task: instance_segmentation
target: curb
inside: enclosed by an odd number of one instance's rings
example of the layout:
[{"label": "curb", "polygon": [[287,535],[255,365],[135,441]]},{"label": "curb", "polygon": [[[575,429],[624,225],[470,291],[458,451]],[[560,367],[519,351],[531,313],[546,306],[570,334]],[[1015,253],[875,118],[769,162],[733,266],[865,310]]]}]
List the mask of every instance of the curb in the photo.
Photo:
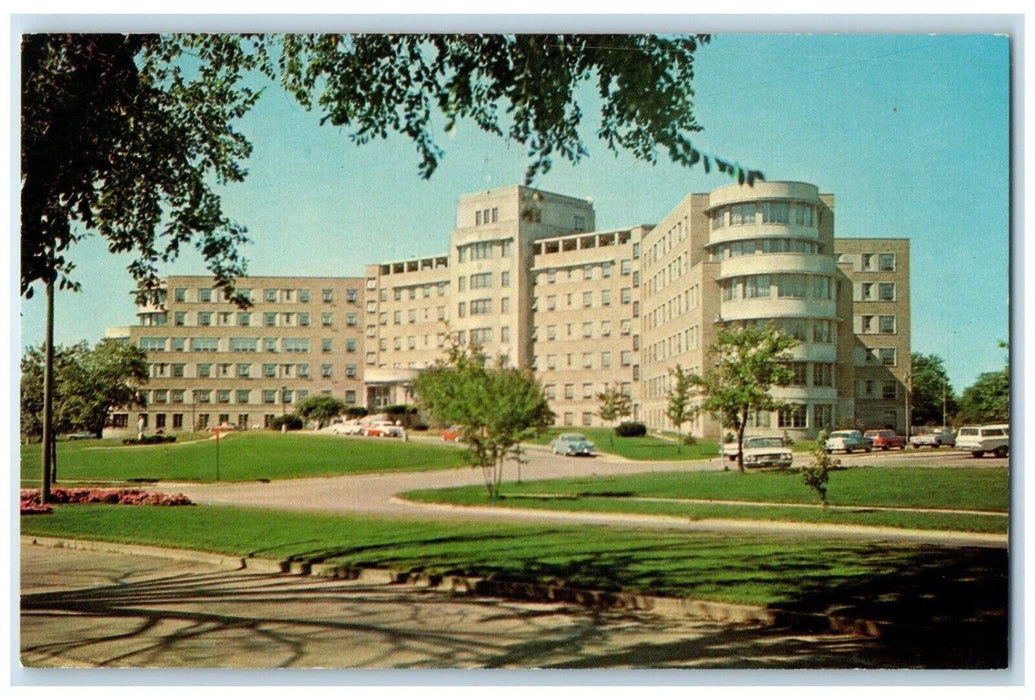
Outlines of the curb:
[{"label": "curb", "polygon": [[403,584],[446,592],[452,595],[479,595],[526,601],[566,603],[597,609],[653,612],[672,617],[694,617],[722,623],[793,627],[801,632],[845,634],[856,637],[880,638],[895,627],[894,623],[848,618],[818,613],[801,613],[755,605],[728,603],[699,599],[647,595],[635,593],[574,588],[561,584],[519,582],[473,576],[443,575],[324,563],[283,560],[249,556],[237,557],[190,550],[51,537],[22,536],[21,545],[145,556],[208,564],[230,570],[248,570],[256,573],[293,575],[358,581],[371,585]]}]

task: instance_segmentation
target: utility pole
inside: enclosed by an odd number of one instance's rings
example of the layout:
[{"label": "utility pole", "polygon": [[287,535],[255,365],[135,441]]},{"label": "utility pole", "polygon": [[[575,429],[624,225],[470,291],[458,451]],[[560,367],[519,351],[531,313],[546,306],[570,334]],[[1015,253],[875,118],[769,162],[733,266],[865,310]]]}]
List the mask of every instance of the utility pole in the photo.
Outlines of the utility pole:
[{"label": "utility pole", "polygon": [[43,453],[42,468],[42,477],[40,499],[41,504],[46,504],[50,500],[51,482],[51,471],[53,463],[53,447],[54,443],[53,426],[53,397],[54,387],[53,368],[54,360],[53,337],[54,303],[54,279],[48,279],[46,286],[46,319],[44,373],[44,393],[42,440]]}]

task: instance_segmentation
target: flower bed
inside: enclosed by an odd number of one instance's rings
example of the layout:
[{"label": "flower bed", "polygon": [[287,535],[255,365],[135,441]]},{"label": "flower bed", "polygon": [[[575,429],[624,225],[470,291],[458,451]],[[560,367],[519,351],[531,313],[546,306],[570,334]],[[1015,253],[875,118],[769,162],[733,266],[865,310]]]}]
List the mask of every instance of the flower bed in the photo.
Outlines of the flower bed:
[{"label": "flower bed", "polygon": [[[126,505],[143,505],[178,506],[193,505],[192,501],[183,494],[170,495],[158,492],[150,492],[139,489],[55,489],[51,491],[50,503],[59,504],[85,504],[96,503]],[[39,504],[40,493],[38,489],[21,491],[21,514],[26,515],[52,513],[50,505]]]}]

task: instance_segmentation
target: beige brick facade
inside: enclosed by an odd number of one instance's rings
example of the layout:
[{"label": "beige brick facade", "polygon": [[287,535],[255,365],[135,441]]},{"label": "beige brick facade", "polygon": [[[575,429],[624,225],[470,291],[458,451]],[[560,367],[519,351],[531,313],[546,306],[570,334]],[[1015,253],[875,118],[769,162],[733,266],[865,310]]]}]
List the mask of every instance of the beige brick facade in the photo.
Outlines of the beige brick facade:
[{"label": "beige brick facade", "polygon": [[[835,239],[834,197],[805,182],[762,182],[750,187],[733,185],[686,197],[659,224],[596,232],[592,202],[515,185],[460,196],[448,250],[442,255],[367,265],[365,278],[256,277],[240,281],[251,292],[254,308],[243,312],[218,299],[205,277],[170,277],[162,306],[140,309],[138,325],[112,333],[149,350],[152,377],[145,389],[149,408],[115,414],[117,430],[133,432],[138,413],[147,415],[148,429],[183,430],[226,421],[241,427],[263,426],[303,397],[324,393],[375,410],[391,404],[413,402],[412,384],[419,371],[442,357],[448,334],[477,343],[514,366],[535,368],[561,425],[601,426],[598,395],[610,384],[630,395],[634,418],[660,430],[672,427],[665,415],[673,368],[706,371],[717,327],[727,323],[774,323],[800,340],[794,354],[795,382],[773,392],[789,408],[754,417],[750,432],[813,436],[819,429],[844,424],[905,429],[910,355],[909,248],[906,239]],[[723,427],[706,415],[683,427],[700,436],[716,437]]]}]

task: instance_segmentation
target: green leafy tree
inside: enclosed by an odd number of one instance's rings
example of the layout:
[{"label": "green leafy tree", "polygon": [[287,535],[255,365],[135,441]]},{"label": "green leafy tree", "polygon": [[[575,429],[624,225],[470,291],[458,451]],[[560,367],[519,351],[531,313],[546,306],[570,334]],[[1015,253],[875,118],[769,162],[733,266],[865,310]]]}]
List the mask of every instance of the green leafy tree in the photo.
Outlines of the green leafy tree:
[{"label": "green leafy tree", "polygon": [[[1007,422],[1010,417],[1010,368],[1008,360],[1001,371],[982,373],[973,385],[964,390],[960,399],[960,410],[958,418],[961,423],[984,423]],[[999,347],[1009,350],[1009,343],[1000,340]]]},{"label": "green leafy tree", "polygon": [[539,434],[552,424],[554,416],[532,371],[505,367],[501,359],[490,365],[488,358],[478,346],[466,346],[453,342],[447,358],[422,371],[415,380],[414,389],[420,403],[437,422],[459,426],[461,440],[466,444],[468,458],[472,465],[481,470],[490,499],[498,498],[504,463],[507,458],[521,459],[518,451],[521,441]]},{"label": "green leafy tree", "polygon": [[781,404],[774,400],[770,392],[773,386],[786,386],[793,378],[793,373],[787,364],[791,358],[789,350],[797,345],[799,341],[770,325],[764,327],[753,325],[743,327],[727,326],[720,328],[709,352],[715,365],[700,375],[692,375],[689,381],[701,389],[705,398],[701,407],[735,431],[738,451],[737,455],[738,469],[743,472],[743,438],[749,415],[754,411],[771,411],[779,408]]},{"label": "green leafy tree", "polygon": [[600,406],[598,414],[602,419],[612,424],[612,441],[613,439],[614,423],[632,414],[632,399],[617,386],[606,382],[604,390],[596,395]]},{"label": "green leafy tree", "polygon": [[828,493],[829,471],[834,467],[839,466],[840,461],[832,458],[824,448],[828,435],[827,430],[821,430],[811,451],[811,462],[801,469],[803,483],[817,494],[824,510],[828,508]]},{"label": "green leafy tree", "polygon": [[668,396],[668,403],[666,409],[666,415],[676,428],[678,440],[677,452],[681,452],[681,447],[683,442],[682,425],[694,419],[698,412],[698,408],[691,403],[692,396],[695,386],[692,375],[678,364],[669,372],[672,380]]},{"label": "green leafy tree", "polygon": [[[148,381],[148,368],[145,353],[137,347],[122,344],[112,339],[103,339],[92,349],[85,343],[55,349],[55,395],[54,424],[56,432],[88,431],[100,438],[111,411],[120,406],[137,404],[140,385]],[[34,437],[42,434],[42,397],[43,349],[31,347],[22,358],[21,404],[23,436]]]},{"label": "green leafy tree", "polygon": [[295,412],[306,421],[311,420],[315,421],[320,425],[326,425],[334,418],[342,415],[346,407],[344,402],[331,396],[319,395],[307,398],[296,406]]},{"label": "green leafy tree", "polygon": [[911,402],[912,424],[917,425],[942,425],[948,423],[947,418],[956,414],[960,408],[946,372],[942,358],[936,355],[926,355],[919,353],[912,353]]}]

